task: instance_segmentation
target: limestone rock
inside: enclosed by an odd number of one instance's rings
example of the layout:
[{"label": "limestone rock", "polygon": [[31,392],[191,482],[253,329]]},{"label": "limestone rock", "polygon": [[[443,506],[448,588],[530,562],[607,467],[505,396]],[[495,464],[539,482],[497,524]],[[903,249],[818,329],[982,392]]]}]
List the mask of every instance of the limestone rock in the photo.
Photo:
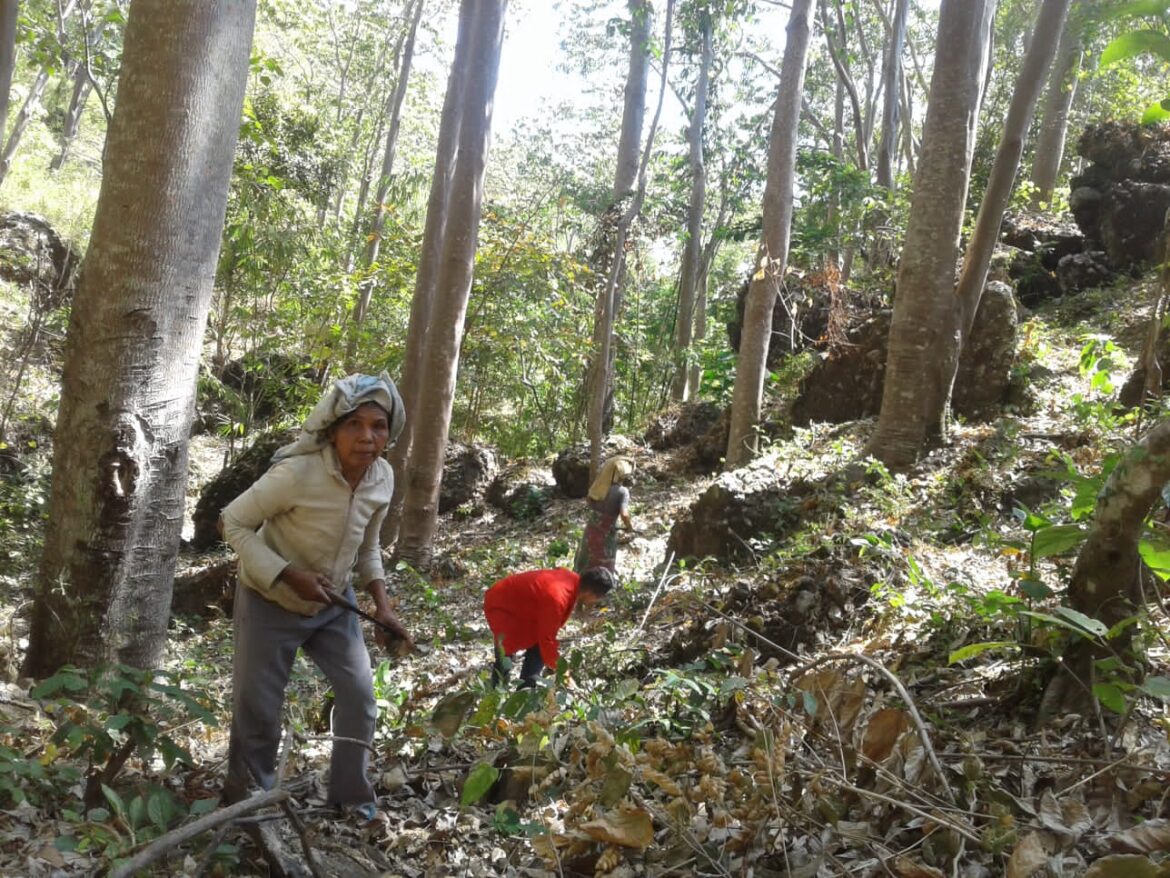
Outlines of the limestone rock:
[{"label": "limestone rock", "polygon": [[35,214],[9,213],[0,217],[0,279],[16,284],[32,286],[35,300],[42,309],[51,310],[63,305],[71,292],[74,272],[79,256],[63,241],[46,219]]},{"label": "limestone rock", "polygon": [[[552,468],[552,474],[557,487],[564,496],[576,499],[586,497],[590,482],[590,450],[587,443],[570,447],[561,451],[555,459]],[[634,448],[634,443],[624,436],[614,435],[606,439],[602,447],[602,461],[617,454],[630,454]]]},{"label": "limestone rock", "polygon": [[1106,254],[1100,250],[1081,253],[1071,254],[1061,259],[1056,270],[1056,277],[1062,290],[1066,294],[1075,293],[1085,289],[1101,286],[1111,281],[1115,275],[1108,263]]},{"label": "limestone rock", "polygon": [[478,502],[499,468],[496,453],[491,449],[485,446],[455,442],[448,442],[440,490],[438,510],[442,515],[465,504]]},{"label": "limestone rock", "polygon": [[279,430],[259,435],[248,449],[237,457],[235,461],[208,482],[202,490],[192,517],[195,530],[190,545],[197,551],[207,550],[220,542],[217,524],[222,509],[249,487],[269,468],[272,456],[278,448],[294,440],[297,430]]},{"label": "limestone rock", "polygon": [[547,468],[521,461],[505,466],[495,477],[487,487],[485,498],[490,505],[519,520],[527,520],[534,518],[546,509],[556,488],[556,483],[551,472]]},{"label": "limestone rock", "polygon": [[988,284],[981,299],[970,341],[963,349],[953,391],[952,407],[955,412],[970,420],[990,420],[998,414],[1008,389],[1016,348],[1018,323],[1016,302],[1010,287],[1003,283],[993,282]]}]

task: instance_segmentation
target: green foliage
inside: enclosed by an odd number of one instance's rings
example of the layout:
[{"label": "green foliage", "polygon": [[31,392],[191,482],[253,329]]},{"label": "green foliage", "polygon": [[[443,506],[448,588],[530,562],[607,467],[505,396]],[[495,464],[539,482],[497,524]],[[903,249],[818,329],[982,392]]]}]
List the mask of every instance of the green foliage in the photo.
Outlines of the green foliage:
[{"label": "green foliage", "polygon": [[[1136,0],[1105,11],[1105,17],[1113,20],[1145,17],[1162,19],[1160,29],[1154,27],[1124,32],[1113,39],[1102,51],[1099,62],[1101,68],[1106,69],[1140,56],[1149,55],[1161,62],[1162,66],[1170,62],[1170,38],[1166,32],[1166,18],[1170,5],[1160,0]],[[1146,107],[1141,118],[1143,124],[1160,122],[1170,119],[1170,96]]]},{"label": "green foliage", "polygon": [[214,700],[206,691],[192,686],[181,672],[141,671],[121,664],[87,671],[67,666],[40,683],[30,692],[33,697],[42,700],[46,712],[54,720],[55,729],[50,739],[55,751],[71,759],[86,759],[92,775],[100,767],[110,775],[104,781],[111,784],[124,759],[133,752],[145,761],[157,756],[168,769],[179,763],[193,765],[193,759],[175,732],[193,722],[215,727],[218,723]]}]

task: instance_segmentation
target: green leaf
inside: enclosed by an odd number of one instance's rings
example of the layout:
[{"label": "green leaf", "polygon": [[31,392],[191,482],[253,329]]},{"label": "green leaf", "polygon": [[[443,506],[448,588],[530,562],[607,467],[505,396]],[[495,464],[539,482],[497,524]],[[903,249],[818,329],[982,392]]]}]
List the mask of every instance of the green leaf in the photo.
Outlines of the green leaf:
[{"label": "green leaf", "polygon": [[1104,623],[1099,620],[1090,617],[1072,608],[1063,606],[1055,609],[1054,614],[1068,620],[1090,634],[1099,637],[1107,636],[1108,630]]},{"label": "green leaf", "polygon": [[213,811],[217,808],[219,803],[216,798],[201,798],[192,802],[189,813],[192,817],[201,816],[209,813]]},{"label": "green leaf", "polygon": [[815,717],[818,709],[818,703],[816,697],[810,692],[802,691],[804,712],[811,717]]},{"label": "green leaf", "polygon": [[1025,510],[1026,514],[1022,518],[1021,522],[1024,528],[1032,532],[1035,532],[1047,527],[1051,527],[1051,520],[1039,513],[1031,512]]},{"label": "green leaf", "polygon": [[1087,530],[1076,524],[1065,525],[1055,525],[1038,530],[1035,534],[1033,544],[1033,557],[1038,559],[1061,554],[1078,545],[1087,537]]},{"label": "green leaf", "polygon": [[499,776],[499,770],[489,763],[481,762],[473,767],[466,780],[461,794],[460,801],[462,806],[472,805],[481,799],[488,792]]},{"label": "green leaf", "polygon": [[1107,683],[1098,683],[1093,685],[1092,692],[1099,702],[1108,709],[1118,714],[1124,714],[1126,707],[1125,696],[1117,686]]},{"label": "green leaf", "polygon": [[106,784],[102,784],[101,788],[104,796],[114,812],[120,815],[125,815],[125,805],[118,793]]},{"label": "green leaf", "polygon": [[1138,548],[1139,554],[1144,562],[1154,574],[1164,581],[1170,581],[1170,543],[1159,537],[1141,538]]},{"label": "green leaf", "polygon": [[146,804],[141,796],[137,796],[130,801],[128,809],[128,817],[130,825],[132,829],[137,829],[143,825],[144,818],[146,817]]},{"label": "green leaf", "polygon": [[1022,593],[1031,600],[1045,600],[1054,594],[1051,588],[1041,581],[1033,579],[1020,579],[1019,586]]},{"label": "green leaf", "polygon": [[1101,54],[1099,66],[1103,69],[1140,54],[1151,53],[1170,63],[1170,37],[1155,30],[1137,30],[1120,35],[1107,45]]},{"label": "green leaf", "polygon": [[1170,0],[1131,0],[1118,6],[1097,13],[1102,20],[1116,20],[1124,18],[1151,17],[1165,15],[1170,7]]},{"label": "green leaf", "polygon": [[1170,678],[1159,676],[1152,676],[1145,679],[1140,687],[1141,691],[1152,697],[1170,701]]},{"label": "green leaf", "polygon": [[1159,123],[1170,119],[1170,101],[1164,99],[1147,107],[1140,118],[1141,124],[1147,125]]},{"label": "green leaf", "polygon": [[986,641],[967,645],[950,653],[948,657],[948,664],[954,664],[973,657],[987,651],[995,649],[1010,649],[1014,651],[1019,649],[1019,644],[1013,641]]},{"label": "green leaf", "polygon": [[165,830],[167,826],[167,820],[165,812],[165,805],[162,793],[155,791],[150,796],[147,803],[147,814],[152,823],[161,830]]}]

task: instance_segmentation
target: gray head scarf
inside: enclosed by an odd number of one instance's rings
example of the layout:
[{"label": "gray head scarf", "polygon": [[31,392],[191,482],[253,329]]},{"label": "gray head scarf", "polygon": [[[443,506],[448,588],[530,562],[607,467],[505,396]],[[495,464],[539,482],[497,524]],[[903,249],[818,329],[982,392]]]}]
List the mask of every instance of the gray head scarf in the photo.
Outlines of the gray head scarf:
[{"label": "gray head scarf", "polygon": [[354,374],[338,380],[320,399],[302,425],[300,434],[295,441],[278,449],[273,456],[273,462],[295,456],[316,453],[330,443],[325,430],[340,418],[354,411],[362,405],[371,402],[378,404],[387,412],[390,429],[390,445],[396,440],[405,425],[405,413],[403,403],[394,383],[385,371],[378,375]]}]

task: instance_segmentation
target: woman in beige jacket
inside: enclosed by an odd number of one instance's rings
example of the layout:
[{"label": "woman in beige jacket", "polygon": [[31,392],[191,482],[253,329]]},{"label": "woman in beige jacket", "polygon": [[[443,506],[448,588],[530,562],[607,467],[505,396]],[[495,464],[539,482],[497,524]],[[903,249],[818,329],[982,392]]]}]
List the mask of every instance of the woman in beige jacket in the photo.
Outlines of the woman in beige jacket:
[{"label": "woman in beige jacket", "polygon": [[372,818],[376,812],[374,791],[367,777],[368,748],[362,742],[372,742],[376,717],[370,660],[355,616],[334,601],[341,595],[352,605],[354,584],[369,590],[378,620],[408,641],[410,637],[394,614],[386,593],[379,535],[393,492],[393,470],[380,455],[401,430],[405,420],[402,403],[392,380],[383,372],[381,376],[355,375],[339,380],[322,398],[304,423],[298,440],[276,452],[271,469],[222,511],[224,537],[240,557],[234,609],[233,711],[225,797],[232,800],[246,795],[250,781],[267,790],[274,786],[284,693],[298,648],[317,664],[334,689],[333,732],[335,736],[327,800]]}]

